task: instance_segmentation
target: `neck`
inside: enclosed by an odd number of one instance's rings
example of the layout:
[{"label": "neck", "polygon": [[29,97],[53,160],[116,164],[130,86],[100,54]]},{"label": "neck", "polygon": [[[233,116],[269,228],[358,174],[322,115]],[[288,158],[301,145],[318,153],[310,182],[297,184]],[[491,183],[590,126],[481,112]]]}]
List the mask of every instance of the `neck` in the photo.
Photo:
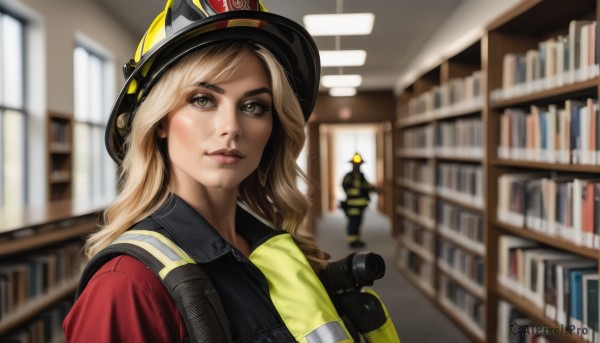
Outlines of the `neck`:
[{"label": "neck", "polygon": [[176,187],[175,193],[193,208],[227,241],[235,245],[236,237],[235,222],[235,218],[237,202],[237,189],[230,189],[208,188],[200,185],[199,187],[190,188]]},{"label": "neck", "polygon": [[198,184],[198,187],[176,187],[175,193],[194,209],[218,232],[221,237],[247,257],[249,256],[251,249],[247,242],[241,236],[237,234],[235,222],[236,214],[238,189],[208,188]]}]

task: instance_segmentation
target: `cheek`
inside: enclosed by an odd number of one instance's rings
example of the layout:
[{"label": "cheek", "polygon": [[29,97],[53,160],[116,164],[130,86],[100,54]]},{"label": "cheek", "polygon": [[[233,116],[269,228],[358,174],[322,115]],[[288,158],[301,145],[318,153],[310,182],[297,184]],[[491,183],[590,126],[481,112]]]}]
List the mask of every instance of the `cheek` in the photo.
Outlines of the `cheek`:
[{"label": "cheek", "polygon": [[201,132],[198,128],[202,127],[191,118],[187,116],[183,115],[176,115],[171,118],[168,129],[168,136],[170,144],[182,145],[178,148],[190,148],[196,146],[196,142],[200,136]]},{"label": "cheek", "polygon": [[253,139],[257,144],[258,148],[259,146],[262,152],[266,146],[267,143],[272,133],[272,123],[268,123],[256,131],[254,135]]}]

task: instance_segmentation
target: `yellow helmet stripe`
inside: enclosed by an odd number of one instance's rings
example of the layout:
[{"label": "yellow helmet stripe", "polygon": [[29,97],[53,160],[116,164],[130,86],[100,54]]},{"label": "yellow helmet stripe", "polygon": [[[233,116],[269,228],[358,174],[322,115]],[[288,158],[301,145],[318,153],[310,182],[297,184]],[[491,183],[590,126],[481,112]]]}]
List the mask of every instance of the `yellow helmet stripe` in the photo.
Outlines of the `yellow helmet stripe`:
[{"label": "yellow helmet stripe", "polygon": [[167,14],[171,7],[172,0],[168,0],[167,4],[164,9],[154,20],[146,32],[143,38],[139,44],[134,58],[135,62],[139,62],[142,56],[150,50],[154,46],[159,42],[166,37],[165,26],[166,24],[165,19]]},{"label": "yellow helmet stripe", "polygon": [[263,2],[259,0],[260,11],[264,12],[268,12],[268,9],[261,3]]},{"label": "yellow helmet stripe", "polygon": [[207,12],[205,10],[200,2],[200,0],[192,0],[193,4],[196,5],[197,8],[202,11],[205,16],[207,17],[209,16]]}]

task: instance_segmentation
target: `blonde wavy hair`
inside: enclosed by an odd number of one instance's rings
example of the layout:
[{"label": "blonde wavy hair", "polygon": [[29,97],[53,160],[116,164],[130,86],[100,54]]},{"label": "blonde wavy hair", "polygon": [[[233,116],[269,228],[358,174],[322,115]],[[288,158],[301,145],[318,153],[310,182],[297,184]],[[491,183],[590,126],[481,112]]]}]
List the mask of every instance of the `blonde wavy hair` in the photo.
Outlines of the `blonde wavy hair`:
[{"label": "blonde wavy hair", "polygon": [[[166,71],[137,110],[125,146],[127,152],[119,170],[119,193],[115,201],[105,210],[100,230],[90,236],[85,245],[86,255],[90,258],[99,252],[132,226],[147,217],[160,207],[174,190],[173,182],[168,172],[168,162],[164,149],[156,137],[156,130],[160,122],[178,102],[187,89],[202,81],[216,82],[227,78],[241,63],[246,56],[255,55],[263,62],[270,75],[273,98],[273,129],[258,168],[240,184],[238,199],[258,215],[290,233],[315,270],[322,268],[326,262],[327,255],[321,250],[307,230],[300,230],[309,208],[309,200],[297,188],[297,178],[308,180],[295,161],[302,150],[306,138],[304,132],[305,122],[298,100],[287,80],[284,70],[273,55],[263,47],[240,42],[226,42],[213,45],[187,55]],[[267,174],[265,187],[259,184],[258,169]]]}]

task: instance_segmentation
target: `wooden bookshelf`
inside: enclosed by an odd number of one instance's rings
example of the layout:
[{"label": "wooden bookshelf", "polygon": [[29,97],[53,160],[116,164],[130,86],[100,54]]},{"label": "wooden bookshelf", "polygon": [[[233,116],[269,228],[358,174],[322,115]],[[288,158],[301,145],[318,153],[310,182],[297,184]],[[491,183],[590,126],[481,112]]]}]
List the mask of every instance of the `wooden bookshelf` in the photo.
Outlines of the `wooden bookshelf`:
[{"label": "wooden bookshelf", "polygon": [[[431,301],[475,342],[504,341],[497,334],[508,332],[508,328],[499,328],[499,303],[507,304],[536,324],[551,328],[569,324],[548,318],[543,309],[498,281],[501,255],[499,242],[503,236],[517,237],[554,252],[567,253],[577,259],[600,260],[600,250],[576,239],[543,232],[528,224],[516,225],[499,217],[499,181],[503,175],[538,174],[552,181],[563,178],[599,179],[600,159],[585,161],[583,144],[575,152],[567,151],[567,163],[551,155],[559,152],[557,145],[538,146],[509,150],[510,156],[503,149],[503,124],[508,110],[521,109],[529,115],[534,107],[565,110],[567,101],[585,101],[598,98],[600,83],[598,65],[590,58],[590,65],[559,71],[560,62],[542,64],[546,69],[536,69],[536,52],[549,59],[545,52],[560,51],[559,43],[565,41],[575,26],[572,21],[596,22],[600,15],[600,0],[575,0],[567,6],[560,0],[524,0],[487,24],[480,39],[452,56],[447,56],[436,66],[418,76],[398,95],[395,148],[395,212],[393,220],[393,232],[404,239],[398,240],[399,250],[417,251],[416,242],[407,242],[403,235],[406,219],[435,233],[435,260],[431,288],[423,286],[424,280],[404,265],[400,269]],[[482,155],[445,153],[438,149],[441,126],[454,121],[481,118]],[[473,203],[468,197],[458,196],[440,187],[440,169],[442,165],[481,166],[483,194],[481,202]],[[440,88],[457,78],[464,78],[481,69],[481,99],[458,105],[437,106],[436,99]],[[464,253],[482,257],[484,261],[484,282],[481,289],[467,277],[450,268],[442,258],[440,248],[448,242]],[[478,244],[462,237],[462,231],[447,227],[443,217],[463,212],[482,216],[483,240]],[[481,301],[483,312],[480,325],[444,295],[443,285],[449,282],[461,287],[461,291]],[[403,201],[405,192],[429,195],[434,199],[435,212],[432,217],[407,210]],[[434,170],[434,178],[428,182],[407,177],[404,168],[427,165]],[[422,127],[432,127],[436,142],[431,152],[415,144],[412,139],[428,142],[424,134],[414,134]],[[527,61],[527,68],[516,74],[508,73],[513,61]],[[584,337],[575,335],[554,336],[563,342],[585,342]],[[598,55],[598,37],[589,39],[597,45],[588,47],[589,56]],[[594,29],[592,25],[588,32],[592,36]],[[522,131],[524,135],[531,135],[531,131]]]},{"label": "wooden bookshelf", "polygon": [[[0,289],[10,284],[15,289],[29,289],[28,293],[22,298],[11,295],[11,305],[0,312],[0,341],[4,341],[43,316],[57,316],[69,309],[65,307],[76,288],[83,263],[82,250],[82,238],[97,229],[99,214],[105,205],[64,200],[36,206],[0,210]],[[22,271],[43,281],[35,286],[28,280],[24,285],[22,279],[16,279],[15,274],[10,274],[10,270]],[[44,328],[60,339],[62,335],[59,328]],[[35,264],[36,272],[31,269]],[[8,298],[0,300],[9,302]]]},{"label": "wooden bookshelf", "polygon": [[[450,299],[444,294],[452,294],[460,287],[459,293],[467,293],[478,302],[477,308],[485,308],[486,289],[440,258],[440,248],[457,249],[474,260],[485,257],[483,241],[469,244],[468,240],[456,232],[441,225],[441,209],[444,203],[457,213],[469,213],[483,217],[482,194],[474,201],[465,189],[459,191],[454,183],[442,184],[441,174],[452,180],[454,174],[460,174],[465,179],[474,179],[477,172],[482,176],[483,152],[483,142],[481,138],[483,100],[481,72],[481,42],[478,38],[463,49],[419,77],[402,92],[398,99],[398,117],[396,123],[397,142],[396,149],[396,212],[393,221],[394,231],[398,236],[398,250],[412,252],[411,258],[418,259],[421,264],[429,265],[431,275],[424,279],[404,264],[399,269],[414,284],[427,295],[430,300],[474,341],[484,342],[484,330],[470,318],[474,314],[471,310],[459,309],[456,299]],[[407,220],[423,229],[432,233],[434,242],[433,259],[422,253],[418,243],[404,236]],[[406,207],[413,207],[405,199],[411,199],[414,195],[406,196],[406,192],[431,199],[431,209],[418,213]],[[406,147],[414,137],[420,141],[421,145]],[[481,178],[477,189],[483,190]],[[429,205],[429,200],[418,205]],[[466,139],[456,139],[458,135]],[[481,315],[479,322],[484,322]]]},{"label": "wooden bookshelf", "polygon": [[[541,89],[517,92],[500,99],[492,97],[493,91],[507,87],[502,84],[505,71],[502,60],[507,53],[525,53],[532,49],[539,49],[540,43],[561,36],[569,36],[569,23],[573,20],[597,20],[598,2],[594,0],[582,0],[573,2],[569,7],[560,1],[535,1],[523,2],[488,26],[484,54],[487,58],[487,70],[488,104],[486,110],[486,130],[488,138],[487,161],[487,173],[486,222],[488,237],[497,237],[507,234],[525,238],[556,250],[567,252],[586,258],[591,258],[597,261],[599,257],[597,250],[575,245],[567,240],[508,224],[497,219],[497,214],[499,189],[497,180],[501,174],[536,173],[536,172],[557,174],[580,173],[592,176],[600,171],[600,166],[573,164],[549,163],[526,159],[522,160],[500,159],[497,150],[500,140],[498,127],[502,113],[508,108],[526,108],[530,106],[546,106],[550,104],[561,104],[568,99],[597,98],[599,81],[597,76],[581,79],[574,78],[554,85],[546,85]],[[488,252],[494,252],[494,258],[488,260],[487,280],[489,284],[488,289],[488,310],[486,314],[486,336],[495,338],[497,334],[498,313],[497,309],[500,298],[509,303],[536,323],[548,327],[556,327],[568,323],[558,323],[545,317],[543,310],[499,284],[495,288],[498,271],[498,248],[496,239],[487,241],[486,246]],[[566,335],[559,338],[568,342],[583,342],[582,336]]]},{"label": "wooden bookshelf", "polygon": [[72,175],[73,163],[73,119],[71,115],[54,111],[49,111],[47,117],[47,145],[48,167],[47,169],[48,201],[53,201],[69,199],[72,197],[72,189],[73,179]]}]

